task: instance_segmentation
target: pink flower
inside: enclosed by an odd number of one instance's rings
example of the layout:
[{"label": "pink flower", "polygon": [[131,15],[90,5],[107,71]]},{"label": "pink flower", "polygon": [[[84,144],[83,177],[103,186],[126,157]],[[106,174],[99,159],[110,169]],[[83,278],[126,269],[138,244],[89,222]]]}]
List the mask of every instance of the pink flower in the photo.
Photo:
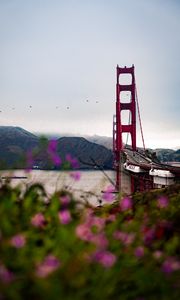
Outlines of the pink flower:
[{"label": "pink flower", "polygon": [[134,252],[135,256],[138,258],[140,258],[144,256],[144,247],[140,246],[136,248]]},{"label": "pink flower", "polygon": [[79,172],[72,172],[71,174],[70,172],[70,177],[74,179],[75,181],[79,181],[81,177],[81,173]]},{"label": "pink flower", "polygon": [[89,226],[93,227],[91,226],[95,226],[98,231],[100,231],[104,228],[105,224],[105,219],[101,218],[102,217],[93,216],[88,219],[87,220],[87,221],[89,225]]},{"label": "pink flower", "polygon": [[70,212],[66,209],[67,210],[63,210],[58,213],[59,219],[61,223],[65,225],[71,222],[72,219],[71,216]]},{"label": "pink flower", "polygon": [[135,239],[135,233],[129,233],[125,242],[126,245],[128,245],[132,244]]},{"label": "pink flower", "polygon": [[115,194],[113,194],[115,190],[114,186],[110,185],[112,186],[108,186],[106,190],[104,192],[102,196],[103,200],[108,201],[106,202],[111,202],[115,200]]},{"label": "pink flower", "polygon": [[[104,228],[105,224],[105,219],[99,217],[93,216],[91,211],[88,211],[88,214],[87,214],[85,223],[81,224],[76,227],[76,235],[82,240],[84,240],[93,243],[99,248],[106,248],[108,244],[108,242],[107,238],[102,230]],[[95,233],[93,233],[93,230],[95,226]]]},{"label": "pink flower", "polygon": [[132,208],[132,200],[128,197],[126,197],[122,199],[120,203],[120,207],[122,211],[124,211],[128,210]]},{"label": "pink flower", "polygon": [[76,231],[76,235],[82,240],[87,241],[91,243],[95,244],[98,249],[104,249],[108,246],[109,242],[106,236],[102,231],[102,233],[94,234],[92,232],[87,226],[84,226],[84,224],[80,224],[82,225],[77,226]]},{"label": "pink flower", "polygon": [[109,251],[97,251],[93,256],[94,260],[98,262],[106,268],[111,268],[115,263],[117,259],[115,255]]},{"label": "pink flower", "polygon": [[10,242],[12,246],[14,246],[16,248],[20,248],[24,247],[24,246],[26,242],[26,240],[24,236],[25,235],[19,234],[17,235],[16,235],[12,237]]},{"label": "pink flower", "polygon": [[106,237],[104,232],[97,234],[92,236],[90,240],[93,243],[100,249],[105,249],[108,245],[109,243],[107,237]]},{"label": "pink flower", "polygon": [[118,230],[114,232],[113,237],[117,240],[122,240],[120,241],[124,242],[126,235],[126,233]]},{"label": "pink flower", "polygon": [[147,227],[143,228],[143,232],[144,236],[143,235],[143,240],[146,246],[150,245],[153,240],[154,240],[155,236],[155,227],[149,228],[145,228]]},{"label": "pink flower", "polygon": [[163,252],[159,250],[155,250],[157,251],[154,251],[153,256],[155,259],[160,259],[162,257],[163,253]]},{"label": "pink flower", "polygon": [[55,154],[51,154],[50,157],[55,166],[60,166],[62,162],[60,156],[59,158],[58,154],[54,153]]},{"label": "pink flower", "polygon": [[161,196],[163,197],[160,197],[157,201],[157,206],[160,208],[166,208],[168,206],[169,202],[169,201],[167,197]]},{"label": "pink flower", "polygon": [[54,271],[58,269],[60,265],[60,263],[58,259],[53,255],[48,255],[44,260],[43,262],[38,264],[36,270],[36,274],[37,276],[42,278],[46,277]]},{"label": "pink flower", "polygon": [[173,271],[172,265],[171,261],[167,260],[163,262],[162,267],[162,271],[167,274],[174,272]]},{"label": "pink flower", "polygon": [[82,240],[87,241],[91,241],[91,240],[93,236],[92,232],[88,225],[86,224],[81,224],[77,226],[76,229],[76,233],[77,237],[78,237]]},{"label": "pink flower", "polygon": [[68,195],[63,195],[65,196],[60,196],[60,203],[65,206],[67,206],[70,202],[70,196]]},{"label": "pink flower", "polygon": [[179,261],[174,257],[169,257],[163,262],[162,267],[162,271],[167,274],[169,274],[173,272],[174,271],[180,270],[180,261]]},{"label": "pink flower", "polygon": [[115,231],[113,235],[114,238],[121,241],[124,245],[128,246],[128,245],[132,244],[135,238],[135,233],[128,233],[120,231]]},{"label": "pink flower", "polygon": [[61,159],[57,153],[57,149],[58,141],[56,140],[50,140],[48,146],[47,152],[49,153],[50,158],[55,165],[57,166],[61,165],[62,162]]},{"label": "pink flower", "polygon": [[73,168],[78,168],[79,167],[79,163],[77,159],[72,157],[71,154],[67,154],[66,157],[66,161],[68,161],[71,165]]},{"label": "pink flower", "polygon": [[15,278],[13,273],[8,270],[4,265],[0,264],[0,281],[5,282],[3,283],[8,283],[13,282],[11,281],[15,279],[13,278]]},{"label": "pink flower", "polygon": [[43,214],[42,213],[38,213],[34,215],[31,219],[31,224],[35,227],[43,228],[45,224],[45,219]]},{"label": "pink flower", "polygon": [[56,140],[50,140],[48,144],[48,150],[47,148],[48,153],[55,153],[57,150],[58,141]]},{"label": "pink flower", "polygon": [[109,214],[111,215],[108,215],[106,219],[106,223],[110,223],[115,221],[116,220],[116,216],[113,214]]}]

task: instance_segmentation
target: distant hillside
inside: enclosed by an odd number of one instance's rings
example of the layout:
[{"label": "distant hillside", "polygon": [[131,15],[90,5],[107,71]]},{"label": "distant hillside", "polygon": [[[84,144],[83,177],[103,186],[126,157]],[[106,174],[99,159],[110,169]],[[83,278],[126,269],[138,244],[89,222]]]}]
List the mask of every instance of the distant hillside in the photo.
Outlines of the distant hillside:
[{"label": "distant hillside", "polygon": [[109,149],[112,149],[112,137],[103,136],[95,135],[91,136],[87,135],[84,135],[83,137],[80,135],[69,134],[69,133],[61,135],[60,134],[56,134],[50,133],[47,134],[39,133],[40,132],[36,133],[35,134],[40,137],[45,135],[48,139],[59,139],[61,137],[79,137],[84,138],[89,141],[93,143],[95,143],[104,146]]},{"label": "distant hillside", "polygon": [[[76,158],[80,160],[80,169],[92,169],[96,165],[102,168],[107,169],[112,168],[113,162],[113,154],[111,149],[112,145],[112,139],[109,137],[104,137],[98,136],[88,137],[87,136],[88,140],[82,137],[68,137],[57,138],[58,144],[58,154],[64,161],[66,154],[70,154]],[[7,126],[0,126],[0,168],[17,168],[22,167],[23,162],[22,158],[25,157],[26,153],[31,150],[36,149],[36,152],[38,152],[40,148],[40,138],[37,136],[19,127]],[[151,152],[156,152],[157,157],[160,161],[165,162],[180,162],[180,149],[176,151],[169,149],[156,149],[154,150],[150,149]],[[48,156],[47,152],[41,149],[36,159],[35,164],[40,166],[40,168],[49,169]]]},{"label": "distant hillside", "polygon": [[87,137],[85,138],[91,142],[99,144],[104,146],[109,149],[112,149],[112,139],[111,137],[101,136],[96,135],[92,136],[85,136]]},{"label": "distant hillside", "polygon": [[87,168],[87,167],[91,168],[91,164],[92,166],[94,161],[98,166],[100,166],[107,169],[108,168],[112,168],[112,162],[113,158],[112,151],[101,145],[87,141],[85,138],[79,137],[64,137],[59,139],[58,140],[58,153],[63,160],[65,156],[68,152],[69,153],[74,157],[75,157],[79,160],[81,169],[82,168]]},{"label": "distant hillside", "polygon": [[[22,158],[26,156],[27,151],[36,149],[38,153],[40,139],[35,135],[23,129],[18,127],[8,126],[0,126],[0,168],[22,167]],[[64,161],[66,154],[70,154],[74,157],[80,160],[80,169],[92,169],[94,164],[106,169],[112,168],[112,152],[103,146],[88,141],[84,138],[78,137],[64,137],[57,140],[58,142],[58,154]],[[42,168],[49,168],[48,159],[48,155],[46,151],[41,151],[37,156],[35,164],[37,164]]]},{"label": "distant hillside", "polygon": [[180,162],[180,149],[175,151],[176,150],[168,149],[157,149],[153,150],[155,151],[157,156],[160,161],[165,162]]},{"label": "distant hillside", "polygon": [[20,160],[21,160],[23,155],[29,150],[33,149],[38,146],[39,140],[35,135],[19,127],[7,126],[0,126],[0,162],[1,166],[9,167],[18,165]]}]

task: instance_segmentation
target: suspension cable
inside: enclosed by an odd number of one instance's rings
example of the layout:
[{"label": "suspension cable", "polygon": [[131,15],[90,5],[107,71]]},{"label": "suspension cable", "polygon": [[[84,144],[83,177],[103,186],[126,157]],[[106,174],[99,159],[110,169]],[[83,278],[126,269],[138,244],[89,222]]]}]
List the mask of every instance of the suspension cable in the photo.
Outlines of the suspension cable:
[{"label": "suspension cable", "polygon": [[145,145],[143,133],[142,125],[140,113],[139,103],[138,99],[137,90],[135,86],[135,92],[137,103],[138,114],[140,126],[141,134],[143,144],[144,152],[146,150],[145,147]]}]

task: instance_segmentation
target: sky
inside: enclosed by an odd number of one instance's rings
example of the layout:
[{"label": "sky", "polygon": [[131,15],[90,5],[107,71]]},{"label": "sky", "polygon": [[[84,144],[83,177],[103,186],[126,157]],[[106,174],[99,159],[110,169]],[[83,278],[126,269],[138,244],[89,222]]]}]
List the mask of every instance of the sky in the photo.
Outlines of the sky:
[{"label": "sky", "polygon": [[[172,0],[80,0],[0,0],[0,126],[18,126],[32,132],[51,133],[62,135],[69,133],[77,135],[95,135],[112,136],[112,119],[115,112],[116,66],[135,66],[135,75],[145,143],[145,147],[158,148],[162,147],[171,148],[180,148],[180,0]],[[139,126],[137,126],[137,145],[142,146]],[[128,115],[123,115],[125,124]]]}]

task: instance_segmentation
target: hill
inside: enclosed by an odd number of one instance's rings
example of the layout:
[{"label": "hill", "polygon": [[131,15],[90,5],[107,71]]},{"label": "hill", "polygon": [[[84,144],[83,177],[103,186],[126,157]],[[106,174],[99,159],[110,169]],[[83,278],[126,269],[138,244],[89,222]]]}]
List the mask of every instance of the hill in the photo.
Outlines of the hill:
[{"label": "hill", "polygon": [[[83,138],[83,137],[66,136],[66,137],[57,138],[57,150],[60,157],[65,161],[66,154],[70,154],[75,158],[79,159],[80,164],[80,169],[93,169],[97,166],[101,168],[108,169],[112,169],[113,159],[113,155],[111,147],[112,145],[112,138],[108,137],[103,137],[95,135],[95,136]],[[10,126],[0,126],[0,168],[16,168],[25,167],[22,165],[23,161],[22,158],[26,155],[28,151],[31,151],[35,149],[36,153],[40,147],[40,137],[25,130],[23,128]],[[154,150],[150,149],[150,152],[156,152],[157,158],[162,162],[180,162],[180,150],[164,149],[156,149]],[[41,150],[35,162],[36,165],[43,169],[47,169],[50,168],[48,162],[48,156],[47,151]]]},{"label": "hill", "polygon": [[[40,138],[33,134],[19,127],[7,126],[0,126],[0,168],[18,168],[22,167],[23,159],[28,151],[35,150],[38,154],[36,159],[35,164],[40,166],[43,170],[49,168],[48,159],[48,155],[47,151],[44,151],[45,149],[38,151],[40,147]],[[65,159],[66,154],[70,154],[79,160],[79,165],[80,169],[94,169],[96,164],[102,168],[108,169],[112,168],[112,151],[107,149],[103,146],[88,141],[84,138],[80,137],[62,137],[57,140],[58,148],[57,146],[57,151],[62,160],[66,160]]]},{"label": "hill", "polygon": [[85,138],[79,137],[64,137],[59,139],[58,140],[58,152],[61,158],[65,160],[65,155],[69,153],[70,154],[74,157],[78,159],[80,164],[80,168],[92,168],[92,167],[97,165],[103,168],[108,169],[112,168],[112,166],[113,156],[112,151],[101,145],[87,141]]},{"label": "hill", "polygon": [[19,127],[7,126],[0,126],[0,157],[1,167],[6,166],[4,167],[18,166],[18,163],[26,152],[33,149],[38,146],[39,142],[39,138],[37,137],[33,134]]},{"label": "hill", "polygon": [[180,162],[180,149],[175,151],[176,150],[168,149],[155,149],[156,154],[159,160],[163,162]]}]

